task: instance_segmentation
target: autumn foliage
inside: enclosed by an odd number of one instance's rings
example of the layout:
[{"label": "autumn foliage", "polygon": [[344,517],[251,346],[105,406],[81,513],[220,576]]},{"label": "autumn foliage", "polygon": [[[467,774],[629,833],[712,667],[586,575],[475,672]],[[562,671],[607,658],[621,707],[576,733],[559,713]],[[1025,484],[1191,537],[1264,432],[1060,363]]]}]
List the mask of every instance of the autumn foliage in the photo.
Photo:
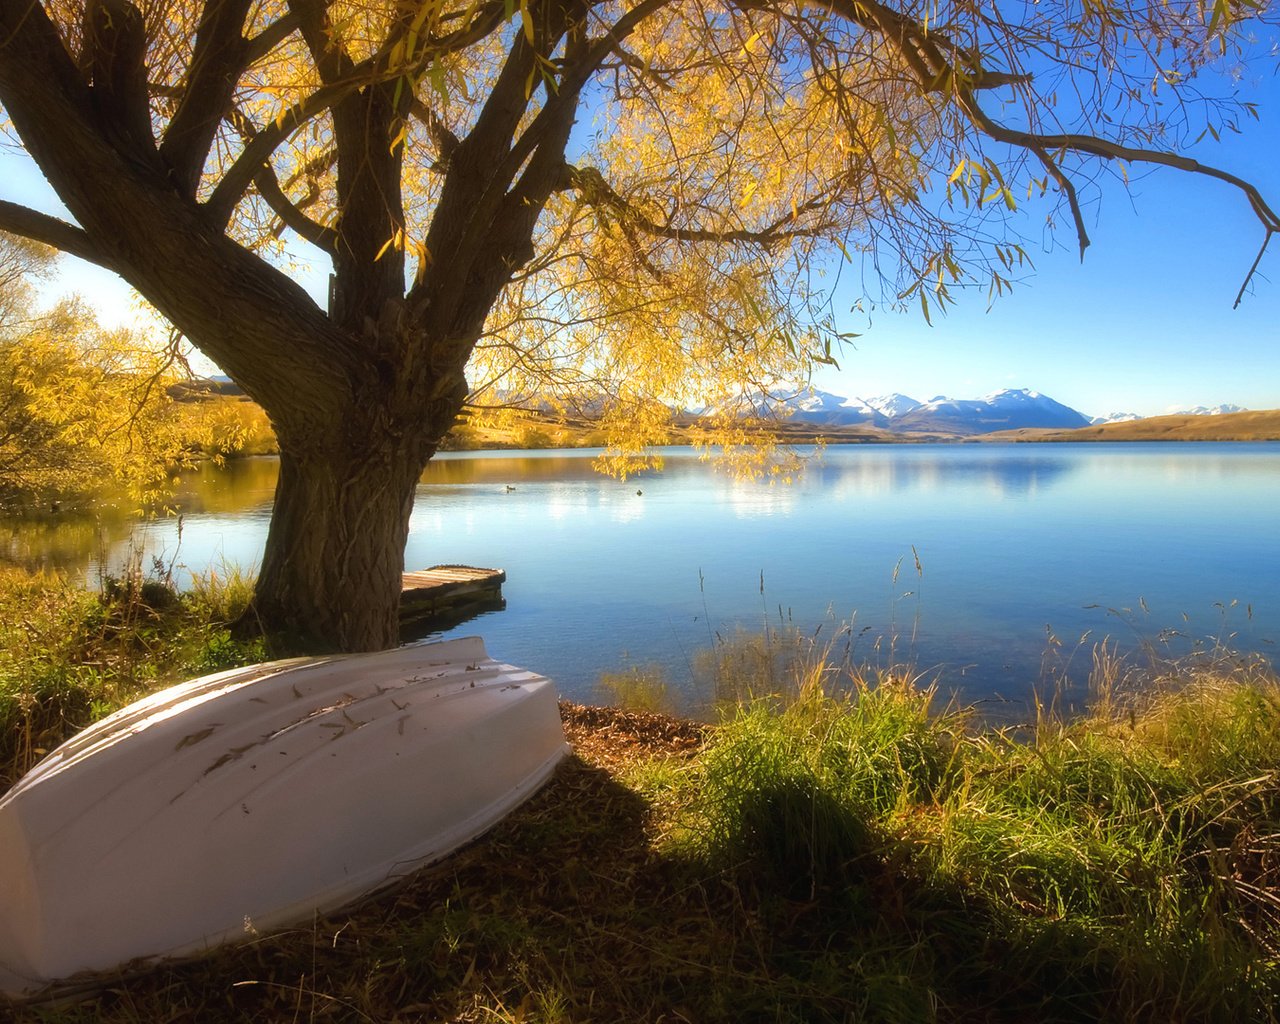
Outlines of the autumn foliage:
[{"label": "autumn foliage", "polygon": [[[0,5],[0,101],[18,139],[66,204],[74,223],[0,199],[0,228],[74,253],[119,273],[268,412],[280,442],[282,473],[254,608],[263,622],[331,647],[368,648],[391,644],[413,485],[465,405],[500,406],[538,394],[567,405],[592,395],[615,451],[634,451],[662,435],[672,406],[720,410],[721,440],[744,441],[737,413],[839,355],[849,306],[875,302],[918,308],[927,319],[967,288],[995,298],[1027,271],[1024,207],[1088,245],[1084,209],[1105,168],[1163,165],[1219,179],[1254,210],[1265,246],[1280,220],[1252,184],[1185,153],[1198,137],[1245,125],[1258,111],[1220,84],[1247,63],[1253,27],[1272,18],[1266,0],[1095,0],[1060,3],[755,0],[4,0]],[[332,270],[327,289],[300,286],[300,265]]]}]

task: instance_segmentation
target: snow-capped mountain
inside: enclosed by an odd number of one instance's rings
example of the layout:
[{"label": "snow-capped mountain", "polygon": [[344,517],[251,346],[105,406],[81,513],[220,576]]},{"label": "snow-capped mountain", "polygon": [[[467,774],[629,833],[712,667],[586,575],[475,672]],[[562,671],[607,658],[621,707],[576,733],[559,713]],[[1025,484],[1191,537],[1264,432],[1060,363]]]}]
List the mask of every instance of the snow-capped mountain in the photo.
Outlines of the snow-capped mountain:
[{"label": "snow-capped mountain", "polygon": [[1091,425],[1097,425],[1110,423],[1134,421],[1145,418],[1138,414],[1129,412],[1114,412],[1104,416],[1091,417],[1090,421]]},{"label": "snow-capped mountain", "polygon": [[[773,411],[785,414],[793,421],[834,426],[869,425],[885,428],[889,426],[889,419],[883,412],[861,399],[844,397],[830,392],[815,390],[808,390],[795,393],[770,395],[768,404]],[[757,412],[766,411],[758,407]]]},{"label": "snow-capped mountain", "polygon": [[867,406],[881,413],[891,419],[904,414],[920,406],[922,402],[900,393],[892,393],[892,394],[859,400]]},{"label": "snow-capped mountain", "polygon": [[1042,394],[1025,389],[1003,390],[977,400],[956,400],[940,396],[924,403],[898,393],[868,399],[848,398],[829,392],[815,390],[772,396],[771,404],[775,410],[788,410],[793,421],[831,426],[867,425],[895,431],[929,432],[968,435],[1025,427],[1071,428],[1089,425],[1088,418]]},{"label": "snow-capped mountain", "polygon": [[1089,419],[1079,412],[1037,392],[1026,389],[1005,389],[980,399],[958,400],[939,396],[893,419],[893,430],[940,431],[963,435],[979,434],[1019,428],[1048,428],[1071,429],[1089,425]]},{"label": "snow-capped mountain", "polygon": [[1197,416],[1204,415],[1212,416],[1247,411],[1244,407],[1232,404],[1222,404],[1211,407],[1201,406],[1172,410],[1167,414],[1172,415],[1193,415]]}]

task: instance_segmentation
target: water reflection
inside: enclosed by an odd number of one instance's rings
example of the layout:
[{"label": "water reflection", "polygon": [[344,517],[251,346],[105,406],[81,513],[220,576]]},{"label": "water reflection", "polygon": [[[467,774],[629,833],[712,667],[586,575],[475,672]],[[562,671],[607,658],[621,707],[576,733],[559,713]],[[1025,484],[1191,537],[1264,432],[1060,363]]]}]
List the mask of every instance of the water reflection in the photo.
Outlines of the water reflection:
[{"label": "water reflection", "polygon": [[[941,666],[965,698],[1024,697],[1042,678],[1047,638],[1116,635],[1131,645],[1176,625],[1187,645],[1233,631],[1237,646],[1269,652],[1280,633],[1280,535],[1273,514],[1280,501],[1280,445],[969,445],[835,446],[810,455],[806,473],[791,485],[737,480],[684,449],[665,450],[666,467],[620,481],[594,473],[591,452],[451,453],[431,462],[418,489],[406,553],[410,567],[450,562],[500,566],[508,571],[507,609],[461,628],[484,635],[496,656],[552,675],[567,695],[589,699],[599,670],[652,663],[663,667],[675,689],[692,686],[694,652],[736,630],[784,626],[831,635],[853,621],[859,656],[910,661],[925,670]],[[178,501],[183,516],[136,525],[118,518],[13,521],[0,525],[0,557],[27,565],[96,571],[138,555],[160,557],[182,576],[227,562],[252,567],[261,559],[277,472],[275,460],[254,459],[186,478]],[[1140,598],[1150,610],[1133,623],[1106,610],[1138,607]],[[1070,659],[1069,674],[1088,667],[1087,649]],[[1233,497],[1230,528],[1223,525],[1223,493]],[[1240,601],[1226,625],[1218,606]]]},{"label": "water reflection", "polygon": [[189,516],[198,515],[237,514],[247,509],[268,506],[272,503],[279,472],[279,461],[272,457],[255,457],[230,461],[220,467],[210,463],[191,473],[185,474],[175,492],[172,504],[176,513]]},{"label": "water reflection", "polygon": [[[567,453],[558,451],[513,453],[507,452],[448,452],[437,455],[428,465],[421,478],[421,483],[427,485],[493,485],[501,487],[540,482],[597,481],[602,478],[592,467],[593,459],[602,453],[600,449],[577,449]],[[655,471],[648,470],[637,475],[642,478],[655,475]]]},{"label": "water reflection", "polygon": [[75,513],[67,513],[0,520],[0,561],[34,570],[48,570],[81,571],[95,554],[102,554],[127,541],[134,526],[133,521],[123,516],[106,519]]},{"label": "water reflection", "polygon": [[993,449],[986,446],[962,449],[965,455],[954,455],[959,449],[950,446],[940,453],[935,446],[923,446],[904,451],[876,449],[871,457],[851,459],[837,451],[824,461],[816,476],[821,486],[859,495],[892,493],[928,495],[965,489],[982,490],[1000,497],[1017,497],[1043,493],[1080,469],[1083,458],[1073,453],[1057,452],[1051,455],[1008,454],[1006,449]]}]

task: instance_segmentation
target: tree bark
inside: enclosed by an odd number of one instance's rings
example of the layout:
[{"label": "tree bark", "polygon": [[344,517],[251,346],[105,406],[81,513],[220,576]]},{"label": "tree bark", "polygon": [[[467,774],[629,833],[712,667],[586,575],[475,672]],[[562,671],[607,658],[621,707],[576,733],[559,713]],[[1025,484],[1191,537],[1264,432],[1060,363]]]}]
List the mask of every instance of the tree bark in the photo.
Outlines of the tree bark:
[{"label": "tree bark", "polygon": [[381,418],[381,428],[369,424],[369,418],[347,410],[336,417],[340,421],[365,420],[363,428],[345,431],[348,441],[319,445],[282,438],[279,476],[263,562],[246,624],[262,626],[283,649],[303,651],[365,651],[389,648],[398,642],[398,607],[408,527],[417,482],[436,445],[439,429],[415,425],[410,434]]},{"label": "tree bark", "polygon": [[378,650],[396,645],[397,598],[414,488],[422,467],[414,460],[405,460],[388,451],[370,461],[359,457],[318,459],[282,451],[279,478],[264,561],[256,588],[253,612],[272,633],[281,633],[287,648],[323,650]]}]

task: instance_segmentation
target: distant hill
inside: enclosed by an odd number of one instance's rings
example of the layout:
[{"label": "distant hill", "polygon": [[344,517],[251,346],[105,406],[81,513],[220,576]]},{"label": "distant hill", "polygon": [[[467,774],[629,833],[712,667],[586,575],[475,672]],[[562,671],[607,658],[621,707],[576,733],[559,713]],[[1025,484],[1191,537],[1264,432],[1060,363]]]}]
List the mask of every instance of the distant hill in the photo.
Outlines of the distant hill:
[{"label": "distant hill", "polygon": [[1020,429],[984,435],[982,440],[1003,441],[1145,441],[1168,440],[1205,441],[1251,441],[1280,440],[1280,410],[1192,415],[1180,414],[1093,425],[1073,430]]},{"label": "distant hill", "polygon": [[922,402],[900,393],[893,393],[888,395],[864,399],[865,404],[875,409],[891,419],[902,415],[920,406]]},{"label": "distant hill", "polygon": [[174,383],[166,389],[169,397],[181,402],[197,401],[212,396],[241,397],[244,393],[241,388],[225,376],[219,375],[206,378],[194,378]]},{"label": "distant hill", "polygon": [[[1202,406],[1163,416],[1142,418],[1127,412],[1091,419],[1043,394],[1027,389],[1006,389],[979,399],[961,400],[938,396],[925,403],[899,393],[855,399],[819,390],[772,396],[771,404],[789,412],[769,427],[782,442],[882,443],[959,440],[1025,441],[1280,440],[1280,410],[1248,411],[1232,405]],[[444,448],[572,447],[605,443],[597,423],[604,399],[590,397],[571,410],[556,412],[548,401],[531,400],[506,428],[461,425],[445,443]],[[221,375],[172,384],[169,396],[180,402],[244,398],[240,388]],[[687,444],[700,412],[679,412],[671,425],[668,443]]]},{"label": "distant hill", "polygon": [[[774,394],[765,401],[758,402],[755,409],[757,414],[767,415],[771,412],[782,415],[782,422],[830,427],[861,426],[892,430],[892,419],[902,412],[918,406],[919,402],[907,396],[895,393],[870,399],[850,398],[829,392],[812,389],[798,392]],[[702,409],[697,412],[705,414],[714,410]]]},{"label": "distant hill", "polygon": [[1137,420],[1143,418],[1140,414],[1129,412],[1115,412],[1102,416],[1092,417],[1090,423],[1094,425],[1107,423],[1122,422]]}]

